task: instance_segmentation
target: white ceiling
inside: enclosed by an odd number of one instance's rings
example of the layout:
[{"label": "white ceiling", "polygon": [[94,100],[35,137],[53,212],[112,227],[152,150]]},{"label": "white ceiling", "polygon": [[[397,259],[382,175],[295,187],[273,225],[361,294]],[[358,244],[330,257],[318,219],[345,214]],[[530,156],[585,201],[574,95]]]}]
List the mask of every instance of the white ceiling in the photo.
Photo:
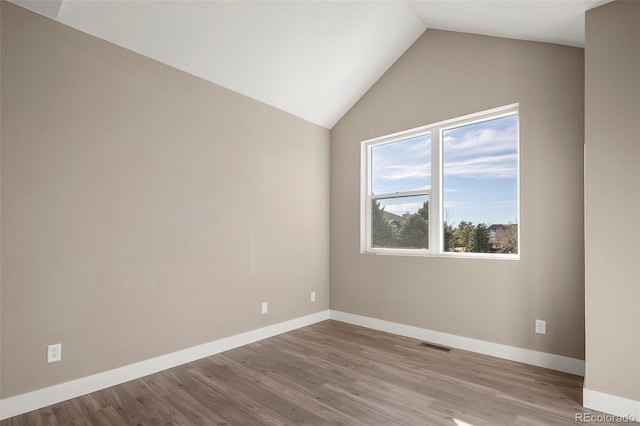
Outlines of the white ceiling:
[{"label": "white ceiling", "polygon": [[327,128],[331,128],[427,28],[441,29],[583,47],[584,43],[584,12],[610,0],[445,0],[329,1],[307,0],[285,1],[263,0],[253,1],[131,0],[9,0],[65,24],[235,91]]}]

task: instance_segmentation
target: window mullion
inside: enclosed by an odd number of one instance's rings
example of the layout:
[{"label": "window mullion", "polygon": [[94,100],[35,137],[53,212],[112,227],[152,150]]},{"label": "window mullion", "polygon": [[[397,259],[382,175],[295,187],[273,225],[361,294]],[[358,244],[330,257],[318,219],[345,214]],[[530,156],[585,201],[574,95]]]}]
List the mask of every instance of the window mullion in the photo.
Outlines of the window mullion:
[{"label": "window mullion", "polygon": [[432,252],[438,253],[442,253],[443,225],[442,189],[441,178],[442,157],[441,154],[441,134],[440,129],[433,129],[431,133],[431,180],[432,184],[430,196],[429,223],[429,246]]},{"label": "window mullion", "polygon": [[361,180],[361,225],[360,229],[361,235],[361,254],[371,250],[372,246],[371,237],[371,202],[372,198],[371,187],[371,147],[369,144],[363,143],[361,162],[364,168]]}]

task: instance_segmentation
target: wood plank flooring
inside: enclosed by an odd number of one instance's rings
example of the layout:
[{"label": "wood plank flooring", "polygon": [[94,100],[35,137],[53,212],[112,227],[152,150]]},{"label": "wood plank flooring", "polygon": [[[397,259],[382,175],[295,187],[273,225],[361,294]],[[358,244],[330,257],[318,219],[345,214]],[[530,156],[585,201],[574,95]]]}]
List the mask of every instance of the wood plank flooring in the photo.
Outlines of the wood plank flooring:
[{"label": "wood plank flooring", "polygon": [[351,425],[360,426],[383,425],[575,425],[575,413],[597,413],[581,407],[582,377],[575,376],[455,349],[447,352],[419,345],[419,341],[333,321],[320,323],[87,395],[2,421],[0,426],[30,425],[261,425]]}]

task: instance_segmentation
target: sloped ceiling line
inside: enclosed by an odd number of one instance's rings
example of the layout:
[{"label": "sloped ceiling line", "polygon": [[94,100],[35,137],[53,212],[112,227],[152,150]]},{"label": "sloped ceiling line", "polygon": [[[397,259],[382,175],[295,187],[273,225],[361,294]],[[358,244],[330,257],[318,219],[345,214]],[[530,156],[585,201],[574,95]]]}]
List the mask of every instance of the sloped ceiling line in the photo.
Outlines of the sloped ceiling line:
[{"label": "sloped ceiling line", "polygon": [[609,0],[534,1],[530,0],[388,1],[175,1],[101,0],[89,1],[67,0],[9,0],[17,4],[77,29],[270,105],[326,128],[331,128],[417,39],[427,27],[441,29],[578,46],[584,45],[584,11]]}]

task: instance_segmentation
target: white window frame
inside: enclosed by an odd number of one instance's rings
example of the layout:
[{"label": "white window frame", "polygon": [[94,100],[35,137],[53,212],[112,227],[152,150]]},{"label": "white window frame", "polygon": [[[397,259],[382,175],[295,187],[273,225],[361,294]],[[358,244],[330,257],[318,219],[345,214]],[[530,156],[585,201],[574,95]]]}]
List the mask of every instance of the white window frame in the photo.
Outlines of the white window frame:
[{"label": "white window frame", "polygon": [[[517,181],[518,185],[517,196],[518,254],[488,253],[461,253],[444,251],[442,246],[444,237],[444,221],[442,169],[443,163],[443,147],[442,134],[447,130],[507,116],[519,114],[519,104],[517,103],[419,127],[413,129],[363,141],[361,145],[361,239],[360,243],[361,253],[398,255],[504,259],[520,259],[521,251],[520,224],[520,151],[519,130],[517,134],[517,146],[518,160]],[[431,138],[431,187],[423,190],[404,191],[386,194],[372,194],[372,175],[371,171],[372,149],[377,146],[396,142],[429,134]],[[375,200],[427,195],[429,202],[429,249],[381,248],[372,246],[371,224],[372,210],[372,201]]]}]

